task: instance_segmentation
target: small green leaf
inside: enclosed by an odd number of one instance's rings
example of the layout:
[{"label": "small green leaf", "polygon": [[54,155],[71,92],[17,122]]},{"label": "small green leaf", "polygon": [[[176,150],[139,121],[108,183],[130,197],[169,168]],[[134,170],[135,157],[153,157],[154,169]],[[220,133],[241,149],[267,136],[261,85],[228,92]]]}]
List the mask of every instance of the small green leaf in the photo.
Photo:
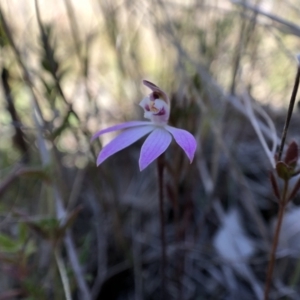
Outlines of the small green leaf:
[{"label": "small green leaf", "polygon": [[292,175],[292,171],[293,171],[290,167],[283,162],[282,161],[278,161],[276,165],[276,170],[279,177],[285,180],[289,180],[290,179]]},{"label": "small green leaf", "polygon": [[17,252],[19,248],[19,244],[18,241],[13,240],[12,238],[6,235],[2,234],[0,234],[0,247],[1,251],[6,252],[13,253]]}]

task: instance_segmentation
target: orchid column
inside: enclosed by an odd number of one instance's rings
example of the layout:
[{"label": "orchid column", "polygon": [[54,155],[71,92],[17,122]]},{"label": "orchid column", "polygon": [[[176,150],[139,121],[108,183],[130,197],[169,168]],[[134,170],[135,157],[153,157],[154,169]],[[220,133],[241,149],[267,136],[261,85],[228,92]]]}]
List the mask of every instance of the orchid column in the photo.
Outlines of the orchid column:
[{"label": "orchid column", "polygon": [[132,121],[119,124],[102,130],[96,133],[91,139],[94,140],[103,134],[114,131],[123,130],[119,135],[104,147],[98,155],[97,162],[98,166],[109,157],[119,151],[129,146],[144,136],[149,134],[142,146],[140,154],[139,163],[140,172],[143,170],[158,157],[159,200],[161,229],[162,257],[162,289],[164,292],[165,286],[165,266],[166,262],[165,239],[164,223],[163,202],[163,179],[164,159],[161,155],[165,152],[171,142],[173,137],[178,145],[182,148],[188,157],[191,163],[193,159],[197,145],[194,137],[188,131],[169,126],[168,123],[170,112],[170,100],[166,93],[157,86],[149,81],[143,80],[143,84],[153,91],[139,103],[144,110],[144,117],[151,121]]}]

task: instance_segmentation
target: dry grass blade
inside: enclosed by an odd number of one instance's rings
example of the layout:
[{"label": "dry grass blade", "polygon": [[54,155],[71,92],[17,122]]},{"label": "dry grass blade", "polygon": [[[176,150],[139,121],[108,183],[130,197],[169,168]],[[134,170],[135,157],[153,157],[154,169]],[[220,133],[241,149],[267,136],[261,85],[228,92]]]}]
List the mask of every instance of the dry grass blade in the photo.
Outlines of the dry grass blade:
[{"label": "dry grass blade", "polygon": [[279,27],[279,30],[285,31],[288,30],[288,32],[297,36],[300,36],[300,27],[293,23],[289,22],[283,18],[277,16],[270,13],[265,12],[262,10],[258,8],[248,4],[244,2],[236,1],[231,1],[232,3],[240,5],[246,8],[255,12],[260,15],[265,16],[270,19],[282,25],[284,25],[285,28],[284,29]]},{"label": "dry grass blade", "polygon": [[[272,169],[275,169],[275,160],[274,156],[276,148],[276,139],[277,137],[275,128],[271,121],[269,124],[272,124],[270,129],[272,133],[273,140],[272,151],[269,148],[263,135],[255,116],[253,110],[250,97],[246,94],[244,94],[245,108],[248,117],[255,131],[262,146],[267,157],[268,158],[271,165]],[[268,120],[270,121],[269,117]]]}]

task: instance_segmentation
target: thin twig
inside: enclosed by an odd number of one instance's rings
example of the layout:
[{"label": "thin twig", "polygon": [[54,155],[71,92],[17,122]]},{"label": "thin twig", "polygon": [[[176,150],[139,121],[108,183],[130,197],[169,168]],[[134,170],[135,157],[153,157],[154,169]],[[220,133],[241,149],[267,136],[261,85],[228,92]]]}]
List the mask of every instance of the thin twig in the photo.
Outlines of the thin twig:
[{"label": "thin twig", "polygon": [[[67,230],[64,238],[64,242],[69,260],[77,282],[79,292],[82,300],[90,300],[92,299],[80,265],[78,256],[76,252],[75,246],[73,241],[69,230]],[[38,112],[32,116],[34,117],[35,124],[37,128],[37,134],[38,146],[43,166],[47,166],[51,163],[51,159],[49,151],[46,146],[46,143],[41,131],[43,127],[44,123],[42,116],[37,117]],[[59,190],[55,182],[52,185],[53,193],[53,197],[55,201],[56,209],[56,217],[61,220],[63,220],[66,218],[67,212],[64,207],[63,201]],[[35,101],[33,104],[35,105]]]},{"label": "thin twig", "polygon": [[282,135],[281,142],[278,154],[278,159],[280,162],[282,154],[285,142],[288,129],[289,125],[291,119],[294,106],[296,99],[297,94],[300,80],[300,69],[299,58],[298,56],[298,61],[297,72],[293,89],[290,101],[286,119]]},{"label": "thin twig", "polygon": [[14,103],[14,98],[13,100],[11,88],[9,82],[9,77],[10,77],[8,69],[7,69],[3,67],[1,75],[1,79],[5,98],[6,98],[7,104],[7,109],[10,115],[12,120],[12,124],[15,130],[15,135],[13,139],[14,142],[17,147],[20,151],[22,155],[22,157],[21,161],[27,164],[30,160],[29,149],[25,139],[25,135],[21,128],[21,121]]},{"label": "thin twig", "polygon": [[167,298],[165,298],[166,292],[166,285],[165,287],[166,281],[166,250],[165,229],[165,220],[164,213],[163,196],[164,198],[163,192],[163,188],[164,184],[163,180],[164,164],[164,154],[162,154],[157,160],[158,179],[159,193],[159,202],[160,224],[161,246],[161,299],[163,300]]},{"label": "thin twig", "polygon": [[0,7],[0,22],[3,28],[3,30],[17,59],[18,62],[21,67],[23,72],[23,76],[24,80],[27,84],[31,91],[33,101],[35,102],[35,107],[37,110],[40,116],[43,117],[42,111],[38,102],[34,88],[33,82],[31,78],[30,74],[23,60],[20,52],[17,46],[16,45],[11,33],[11,31],[6,20],[2,11],[1,6]]},{"label": "thin twig", "polygon": [[50,68],[49,69],[50,73],[52,76],[56,85],[56,87],[61,97],[64,102],[68,107],[69,112],[73,114],[78,121],[80,121],[80,119],[78,115],[74,110],[72,105],[73,104],[68,102],[61,86],[60,80],[58,74],[57,76],[56,63],[57,63],[53,54],[55,49],[52,48],[49,42],[49,37],[44,28],[41,18],[38,0],[35,0],[35,10],[37,18],[39,28],[41,36],[41,42],[42,40],[44,50],[49,63]]}]

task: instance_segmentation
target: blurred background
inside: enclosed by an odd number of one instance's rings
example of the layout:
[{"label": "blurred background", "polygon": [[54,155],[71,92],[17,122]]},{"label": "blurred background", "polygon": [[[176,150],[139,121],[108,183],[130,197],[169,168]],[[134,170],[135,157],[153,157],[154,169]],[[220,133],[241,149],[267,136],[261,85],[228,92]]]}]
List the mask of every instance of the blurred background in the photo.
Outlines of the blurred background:
[{"label": "blurred background", "polygon": [[[143,112],[137,103],[151,91],[142,86],[142,79],[150,80],[163,89],[171,98],[170,125],[189,130],[197,138],[198,146],[194,161],[190,166],[182,150],[175,143],[166,151],[165,187],[164,191],[167,251],[167,283],[168,299],[261,299],[275,220],[278,208],[268,176],[274,166],[273,158],[279,142],[297,68],[296,55],[299,51],[300,26],[299,22],[300,6],[297,0],[234,1],[206,0],[138,0],[109,1],[99,0],[1,0],[0,9],[0,299],[119,299],[158,299],[161,291],[159,222],[156,165],[152,164],[141,173],[137,167],[142,140],[114,155],[97,168],[96,158],[101,148],[118,133],[107,134],[91,144],[90,137],[99,130],[126,120],[143,120]],[[298,196],[287,210],[279,243],[271,299],[299,299],[300,263],[300,200]],[[295,111],[288,137],[299,142],[299,112]]]}]

